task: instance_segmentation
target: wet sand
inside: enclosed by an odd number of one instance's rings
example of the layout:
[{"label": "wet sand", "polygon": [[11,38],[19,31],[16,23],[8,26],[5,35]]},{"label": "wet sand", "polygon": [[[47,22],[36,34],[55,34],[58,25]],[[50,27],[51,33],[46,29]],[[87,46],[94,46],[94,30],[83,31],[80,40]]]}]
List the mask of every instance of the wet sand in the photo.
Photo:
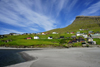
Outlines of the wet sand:
[{"label": "wet sand", "polygon": [[67,48],[59,49],[46,48],[42,48],[42,50],[34,50],[36,51],[32,50],[28,51],[22,51],[24,52],[31,56],[36,58],[37,59],[33,60],[17,64],[8,66],[6,67],[100,67],[100,48],[94,47],[92,48],[73,48],[65,49]]}]

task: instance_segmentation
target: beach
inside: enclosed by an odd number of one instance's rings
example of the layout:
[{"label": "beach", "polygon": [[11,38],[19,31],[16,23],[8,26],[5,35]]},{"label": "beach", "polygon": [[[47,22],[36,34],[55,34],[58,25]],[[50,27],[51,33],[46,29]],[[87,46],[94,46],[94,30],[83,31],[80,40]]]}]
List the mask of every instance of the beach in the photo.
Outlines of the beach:
[{"label": "beach", "polygon": [[40,48],[34,48],[38,50],[36,50],[32,49],[34,50],[22,51],[22,53],[25,53],[29,56],[27,57],[32,57],[36,59],[33,59],[26,62],[20,62],[22,63],[13,64],[5,67],[100,67],[100,48],[96,47],[88,48],[79,48],[75,47],[77,48],[42,48],[38,49]]},{"label": "beach", "polygon": [[[26,53],[22,51],[26,51],[31,50],[31,49],[24,49],[10,48],[11,47],[8,48],[0,47],[0,67],[10,66],[11,65],[20,63],[30,61],[35,59],[35,58],[28,55],[27,53]],[[34,49],[32,49],[32,50],[33,50]]]}]

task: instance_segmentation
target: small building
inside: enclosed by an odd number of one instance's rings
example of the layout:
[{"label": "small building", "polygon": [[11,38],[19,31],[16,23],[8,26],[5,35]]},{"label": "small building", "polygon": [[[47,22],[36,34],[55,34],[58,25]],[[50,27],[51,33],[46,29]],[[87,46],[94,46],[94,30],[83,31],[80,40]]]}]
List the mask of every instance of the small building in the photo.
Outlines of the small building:
[{"label": "small building", "polygon": [[52,32],[52,34],[59,34],[56,32]]},{"label": "small building", "polygon": [[39,37],[38,36],[34,36],[34,39],[39,39]]},{"label": "small building", "polygon": [[37,33],[37,35],[41,35],[41,33]]},{"label": "small building", "polygon": [[89,36],[86,34],[81,35],[85,38],[87,38]]},{"label": "small building", "polygon": [[74,32],[70,32],[70,34],[74,34]]},{"label": "small building", "polygon": [[76,38],[76,36],[74,35],[70,38]]},{"label": "small building", "polygon": [[77,42],[85,42],[85,39],[81,38],[77,39]]},{"label": "small building", "polygon": [[17,35],[17,33],[9,33],[9,35]]},{"label": "small building", "polygon": [[91,37],[94,38],[100,38],[100,34],[91,34]]},{"label": "small building", "polygon": [[95,33],[92,31],[87,32],[90,34]]},{"label": "small building", "polygon": [[94,40],[91,38],[87,38],[88,43],[93,45],[94,43],[96,46],[96,41],[92,41]]},{"label": "small building", "polygon": [[66,33],[69,34],[69,32]]},{"label": "small building", "polygon": [[60,36],[60,39],[63,39],[64,37],[65,36]]},{"label": "small building", "polygon": [[78,33],[77,32],[76,36],[82,36],[84,34]]},{"label": "small building", "polygon": [[45,32],[42,32],[42,35],[45,35]]},{"label": "small building", "polygon": [[4,35],[0,35],[0,38],[4,38]]},{"label": "small building", "polygon": [[53,39],[52,36],[49,36],[48,39]]},{"label": "small building", "polygon": [[32,37],[28,37],[25,39],[32,39]]},{"label": "small building", "polygon": [[88,42],[93,41],[93,38],[87,38],[87,40]]},{"label": "small building", "polygon": [[28,35],[28,33],[24,33],[21,35]]},{"label": "small building", "polygon": [[85,29],[80,29],[78,30],[83,31]]}]

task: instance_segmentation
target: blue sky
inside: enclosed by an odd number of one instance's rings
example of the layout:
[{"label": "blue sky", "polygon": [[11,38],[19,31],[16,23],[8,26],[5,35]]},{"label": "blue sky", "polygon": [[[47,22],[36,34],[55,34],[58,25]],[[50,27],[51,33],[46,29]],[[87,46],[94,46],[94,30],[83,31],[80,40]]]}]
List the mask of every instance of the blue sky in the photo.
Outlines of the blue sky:
[{"label": "blue sky", "polygon": [[23,33],[33,33],[42,32],[57,28],[62,28],[67,26],[73,22],[76,16],[84,15],[85,16],[100,16],[100,0],[0,0],[0,34],[18,33],[22,34]]}]

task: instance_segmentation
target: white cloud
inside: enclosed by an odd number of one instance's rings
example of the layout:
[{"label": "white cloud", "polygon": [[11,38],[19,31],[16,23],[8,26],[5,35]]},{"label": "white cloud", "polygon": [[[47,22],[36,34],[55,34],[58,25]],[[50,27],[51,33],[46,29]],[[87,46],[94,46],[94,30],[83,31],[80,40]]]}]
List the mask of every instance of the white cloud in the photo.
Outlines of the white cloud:
[{"label": "white cloud", "polygon": [[80,15],[92,15],[92,14],[97,12],[98,14],[98,10],[100,13],[100,1],[92,5],[82,12]]},{"label": "white cloud", "polygon": [[[54,24],[56,24],[56,21],[48,16],[49,15],[44,15],[42,12],[42,8],[40,7],[43,7],[39,4],[41,4],[40,0],[37,1],[37,0],[31,2],[29,1],[31,0],[7,0],[9,1],[4,2],[6,1],[1,1],[0,4],[1,4],[0,7],[0,20],[1,22],[9,24],[15,26],[23,27],[27,27],[28,29],[38,31],[37,27],[33,25],[38,25],[38,27],[42,28],[47,31],[48,30],[56,28]],[[33,10],[32,6],[32,4],[34,8],[35,7]],[[33,4],[31,3],[33,2]],[[31,28],[29,27],[33,27]],[[28,3],[25,3],[26,2]],[[34,27],[34,30],[33,28]]]}]

